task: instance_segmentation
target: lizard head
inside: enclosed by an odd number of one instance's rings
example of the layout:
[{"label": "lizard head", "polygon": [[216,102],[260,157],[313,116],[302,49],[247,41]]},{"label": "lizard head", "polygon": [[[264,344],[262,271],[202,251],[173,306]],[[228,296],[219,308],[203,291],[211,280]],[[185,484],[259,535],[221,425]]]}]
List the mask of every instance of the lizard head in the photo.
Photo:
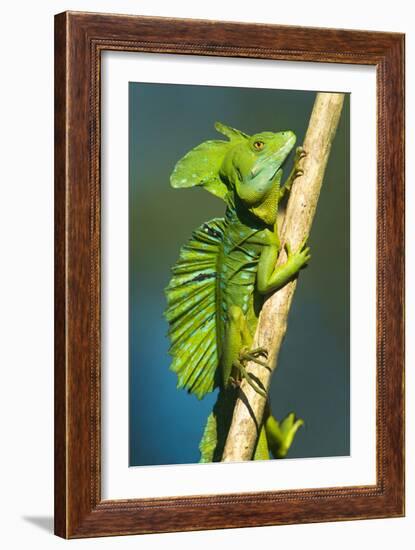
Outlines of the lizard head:
[{"label": "lizard head", "polygon": [[296,140],[295,134],[291,131],[284,131],[279,133],[265,132],[257,133],[247,138],[236,145],[227,153],[221,167],[221,177],[227,182],[229,187],[233,189],[237,199],[253,214],[268,224],[274,224],[277,213],[280,185],[282,173],[282,166],[293,148]]},{"label": "lizard head", "polygon": [[236,203],[267,224],[274,224],[277,214],[282,166],[295,144],[296,136],[291,130],[277,133],[263,132],[250,136],[238,130],[217,122],[214,128],[227,137],[229,141],[219,140],[205,141],[187,153],[176,164],[170,178],[172,188],[183,188],[200,186],[229,204]]}]

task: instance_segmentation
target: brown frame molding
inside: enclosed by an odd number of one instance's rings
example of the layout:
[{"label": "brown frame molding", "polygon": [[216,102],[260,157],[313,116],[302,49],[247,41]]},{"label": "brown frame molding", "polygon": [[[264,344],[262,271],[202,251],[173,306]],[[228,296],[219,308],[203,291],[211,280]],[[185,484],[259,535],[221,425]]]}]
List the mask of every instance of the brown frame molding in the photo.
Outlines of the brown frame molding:
[{"label": "brown frame molding", "polygon": [[[66,12],[55,16],[55,534],[67,538],[193,530],[402,516],[404,512],[404,38],[402,34],[118,15]],[[374,65],[377,70],[377,472],[377,485],[337,488],[203,496],[101,501],[100,486],[100,131],[100,55],[102,50],[116,50]]]}]

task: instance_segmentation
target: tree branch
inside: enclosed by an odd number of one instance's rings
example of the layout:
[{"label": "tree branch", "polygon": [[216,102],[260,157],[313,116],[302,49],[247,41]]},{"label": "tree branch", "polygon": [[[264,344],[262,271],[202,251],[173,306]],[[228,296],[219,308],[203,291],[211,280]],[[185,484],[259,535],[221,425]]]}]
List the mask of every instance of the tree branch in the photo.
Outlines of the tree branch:
[{"label": "tree branch", "polygon": [[[327,162],[343,105],[344,95],[332,93],[318,93],[314,105],[303,146],[308,155],[300,162],[305,174],[296,178],[291,191],[281,231],[281,243],[288,242],[295,251],[310,231],[316,208]],[[272,372],[252,362],[248,363],[247,370],[268,391],[272,373],[276,366],[279,352],[287,327],[287,319],[297,281],[294,280],[267,298],[261,311],[252,348],[263,347],[269,350],[268,364],[272,367]],[[253,389],[247,382],[243,380],[235,407],[222,458],[223,462],[251,460],[258,436],[258,429],[261,425],[266,399]],[[283,263],[287,260],[283,246],[277,263]]]}]

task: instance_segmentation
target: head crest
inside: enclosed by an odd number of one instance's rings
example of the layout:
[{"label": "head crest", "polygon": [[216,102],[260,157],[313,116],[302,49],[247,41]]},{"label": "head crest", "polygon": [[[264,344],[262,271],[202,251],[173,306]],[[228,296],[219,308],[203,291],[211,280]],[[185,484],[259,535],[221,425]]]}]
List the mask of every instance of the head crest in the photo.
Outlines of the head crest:
[{"label": "head crest", "polygon": [[236,142],[249,138],[246,134],[216,121],[215,129],[229,138],[229,141],[217,140],[210,140],[202,143],[190,151],[181,159],[177,163],[170,177],[171,187],[178,188],[187,188],[197,186],[201,186],[214,195],[226,201],[226,197],[228,192],[228,188],[219,176],[219,172],[226,154]]}]

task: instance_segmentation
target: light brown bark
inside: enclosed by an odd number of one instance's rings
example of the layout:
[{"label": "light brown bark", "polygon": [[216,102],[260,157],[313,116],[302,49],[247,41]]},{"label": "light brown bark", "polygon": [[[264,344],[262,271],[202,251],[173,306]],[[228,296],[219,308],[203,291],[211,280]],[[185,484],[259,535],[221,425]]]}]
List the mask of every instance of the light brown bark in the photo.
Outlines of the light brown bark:
[{"label": "light brown bark", "polygon": [[[300,162],[305,174],[296,178],[292,188],[281,230],[281,243],[289,242],[293,251],[297,249],[305,237],[309,234],[314,216],[332,143],[334,138],[343,105],[344,95],[333,93],[318,93],[314,105],[303,146],[308,155]],[[271,371],[253,362],[248,363],[247,368],[248,372],[260,381],[261,385],[268,391],[272,372],[276,368],[279,351],[287,328],[287,319],[297,282],[295,279],[267,298],[261,312],[252,348],[263,347],[269,351],[268,364],[272,367]],[[232,422],[228,434],[222,459],[224,462],[249,460],[252,458],[262,420],[266,400],[243,379],[234,410]],[[286,252],[282,249],[277,263],[286,262]]]}]

